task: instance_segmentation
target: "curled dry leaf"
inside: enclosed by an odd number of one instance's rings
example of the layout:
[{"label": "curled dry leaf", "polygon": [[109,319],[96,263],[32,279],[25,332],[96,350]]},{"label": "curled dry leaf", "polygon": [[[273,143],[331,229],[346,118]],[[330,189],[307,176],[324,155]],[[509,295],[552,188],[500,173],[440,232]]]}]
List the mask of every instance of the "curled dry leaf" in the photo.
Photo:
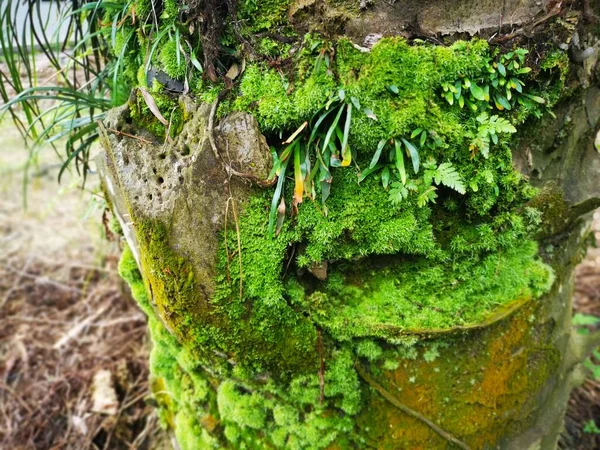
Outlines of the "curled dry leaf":
[{"label": "curled dry leaf", "polygon": [[282,143],[284,144],[288,144],[294,141],[295,138],[308,126],[308,122],[306,120],[287,140]]},{"label": "curled dry leaf", "polygon": [[111,415],[117,415],[119,404],[113,383],[112,374],[109,370],[100,370],[94,374],[92,385],[92,396],[93,402],[92,411],[97,413]]},{"label": "curled dry leaf", "polygon": [[143,97],[145,102],[152,113],[163,125],[168,126],[168,122],[161,113],[154,99],[150,93],[144,88],[139,87],[139,89]]}]

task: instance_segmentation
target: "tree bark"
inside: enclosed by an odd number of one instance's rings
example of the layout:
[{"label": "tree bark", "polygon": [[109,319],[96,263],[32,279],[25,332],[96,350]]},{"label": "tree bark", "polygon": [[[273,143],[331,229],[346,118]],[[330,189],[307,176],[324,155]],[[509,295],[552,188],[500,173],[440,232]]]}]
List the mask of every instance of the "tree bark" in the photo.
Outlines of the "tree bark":
[{"label": "tree bark", "polygon": [[[401,329],[351,337],[322,326],[302,303],[294,304],[291,284],[284,284],[290,304],[272,307],[270,316],[261,316],[258,301],[246,301],[232,314],[234,299],[244,298],[258,274],[249,267],[265,262],[243,260],[241,237],[249,225],[246,213],[264,193],[273,164],[266,138],[256,119],[246,111],[218,117],[215,105],[199,104],[183,96],[184,116],[190,117],[174,142],[160,142],[151,134],[132,123],[130,105],[111,112],[104,122],[101,138],[105,151],[97,160],[107,197],[128,244],[120,270],[148,317],[154,347],[152,357],[154,395],[164,424],[173,432],[181,448],[311,448],[448,449],[453,448],[556,449],[569,394],[584,376],[580,364],[598,343],[598,336],[582,337],[571,329],[571,304],[575,267],[585,252],[589,230],[589,213],[600,204],[600,156],[596,142],[600,116],[600,89],[596,88],[597,54],[586,50],[595,46],[594,25],[584,25],[585,17],[579,17],[580,47],[570,50],[572,68],[565,95],[540,120],[528,119],[512,142],[513,164],[540,192],[524,206],[541,210],[542,222],[536,237],[543,260],[554,269],[555,279],[550,291],[540,298],[525,295],[495,309],[483,320],[447,328]],[[535,48],[536,41],[555,32],[545,28],[557,17],[565,18],[568,12],[561,3],[508,0],[500,3],[463,0],[388,2],[321,2],[291,1],[286,14],[296,31],[310,31],[330,39],[346,37],[367,53],[374,35],[419,38],[440,46],[447,36],[480,34],[508,47],[514,38]],[[396,359],[371,357],[352,346],[367,338]],[[223,302],[220,281],[237,272],[236,284]],[[285,280],[295,247],[284,261],[272,260]],[[288,243],[273,239],[273,254],[286,248]]]}]

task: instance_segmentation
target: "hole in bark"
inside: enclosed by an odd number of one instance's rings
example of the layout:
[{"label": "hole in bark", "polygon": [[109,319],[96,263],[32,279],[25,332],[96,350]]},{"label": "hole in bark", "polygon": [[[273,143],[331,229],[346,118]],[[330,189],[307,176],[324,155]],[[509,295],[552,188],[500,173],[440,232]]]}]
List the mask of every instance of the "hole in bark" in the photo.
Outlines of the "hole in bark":
[{"label": "hole in bark", "polygon": [[540,174],[539,170],[537,169],[533,169],[531,172],[531,176],[534,178],[539,178]]},{"label": "hole in bark", "polygon": [[178,166],[177,168],[177,172],[180,173],[182,172],[182,166]]},{"label": "hole in bark", "polygon": [[155,175],[157,174],[157,170],[154,166],[152,169],[152,170]]},{"label": "hole in bark", "polygon": [[166,159],[166,153],[163,153],[159,155],[159,158],[162,160]]},{"label": "hole in bark", "polygon": [[187,156],[191,153],[190,150],[189,146],[186,144],[185,144],[182,149],[181,152],[182,156]]},{"label": "hole in bark", "polygon": [[158,176],[157,181],[159,185],[164,183],[164,181],[163,177],[159,177]]},{"label": "hole in bark", "polygon": [[179,180],[180,184],[183,184],[184,182],[184,178],[183,176],[179,176]]},{"label": "hole in bark", "polygon": [[123,161],[125,165],[128,165],[130,161],[128,156],[126,154],[123,158]]},{"label": "hole in bark", "polygon": [[125,121],[126,123],[131,125],[133,123],[133,119],[129,116],[128,115],[125,119]]},{"label": "hole in bark", "polygon": [[147,196],[148,200],[152,200],[153,199],[153,195],[151,193],[147,194]]}]

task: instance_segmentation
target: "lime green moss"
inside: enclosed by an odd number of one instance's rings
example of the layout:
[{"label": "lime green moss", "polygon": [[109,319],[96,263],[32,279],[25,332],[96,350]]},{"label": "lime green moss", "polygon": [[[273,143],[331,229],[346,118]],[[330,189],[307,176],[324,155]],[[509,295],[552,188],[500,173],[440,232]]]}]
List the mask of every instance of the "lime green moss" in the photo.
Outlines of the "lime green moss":
[{"label": "lime green moss", "polygon": [[288,17],[288,10],[291,0],[239,0],[236,5],[238,18],[246,33],[251,34],[271,29],[278,26],[287,25]]},{"label": "lime green moss", "polygon": [[[153,347],[150,358],[152,377],[153,395],[159,407],[161,421],[164,426],[173,430],[182,449],[212,448],[261,449],[269,442],[278,447],[294,449],[321,449],[336,441],[348,439],[354,426],[350,416],[358,413],[361,403],[360,383],[353,368],[354,360],[351,352],[348,348],[335,351],[328,356],[325,379],[324,402],[320,401],[319,380],[317,374],[295,376],[285,385],[275,384],[272,380],[265,384],[231,379],[223,381],[216,387],[198,364],[198,360],[167,331],[153,309],[131,251],[126,246],[119,265],[120,274],[129,284],[133,295],[148,317]],[[224,426],[227,444],[211,434],[218,422]],[[332,408],[340,411],[346,413],[332,412]]]},{"label": "lime green moss", "polygon": [[[536,259],[537,245],[530,241],[524,241],[520,247],[511,249],[505,253],[494,253],[481,259],[459,258],[451,262],[436,264],[430,260],[410,261],[400,260],[385,268],[377,267],[377,263],[348,266],[341,265],[338,271],[332,272],[330,285],[312,295],[317,295],[320,308],[313,316],[335,339],[346,340],[359,336],[375,336],[395,343],[396,338],[414,331],[421,332],[457,326],[468,326],[482,322],[497,307],[519,299],[536,298],[548,291],[553,281],[550,269]],[[361,280],[358,285],[352,283],[354,279]]]},{"label": "lime green moss", "polygon": [[167,40],[160,50],[158,59],[160,66],[168,76],[173,79],[182,81],[185,79],[186,71],[186,63],[184,55],[180,51],[175,40]]},{"label": "lime green moss", "polygon": [[[130,110],[131,117],[137,125],[148,130],[157,137],[165,137],[168,129],[170,129],[170,136],[175,137],[179,134],[184,124],[184,113],[176,98],[162,92],[162,88],[156,79],[150,93],[163,117],[164,117],[171,126],[166,126],[153,114],[142,96],[141,92],[137,91],[133,101],[130,101]],[[145,71],[140,74],[145,78]]]},{"label": "lime green moss", "polygon": [[[139,220],[137,224],[137,235],[142,251],[142,264],[146,277],[147,289],[152,292],[154,304],[169,327],[181,342],[185,344],[197,362],[229,372],[230,368],[226,360],[215,354],[236,355],[238,375],[248,378],[269,369],[274,376],[285,376],[291,373],[315,370],[317,363],[315,351],[316,331],[313,324],[299,311],[289,308],[283,297],[282,285],[271,282],[280,268],[287,244],[280,242],[263,243],[267,252],[259,257],[250,239],[243,251],[244,264],[253,267],[258,276],[251,276],[243,285],[244,297],[240,299],[238,281],[227,282],[227,270],[231,270],[232,281],[239,278],[239,266],[236,260],[228,261],[224,248],[221,256],[219,274],[216,278],[217,290],[211,302],[211,311],[207,311],[207,304],[196,301],[203,295],[189,263],[183,255],[178,255],[170,246],[168,229],[160,223]],[[255,213],[254,219],[264,223],[264,214]],[[245,231],[253,228],[251,221],[247,221]],[[252,261],[246,259],[246,254],[258,257]],[[256,300],[249,312],[249,299]],[[250,248],[254,248],[255,252],[250,254]]]},{"label": "lime green moss", "polygon": [[[148,317],[150,334],[153,344],[150,356],[151,382],[152,393],[159,407],[159,417],[163,426],[173,429],[182,448],[192,449],[203,443],[209,445],[216,444],[217,440],[204,431],[198,419],[203,416],[210,415],[211,409],[216,409],[215,396],[208,379],[198,365],[198,361],[193,357],[189,353],[165,327],[156,313],[147,293],[144,283],[131,250],[126,245],[119,264],[119,274],[129,285],[133,296]],[[202,448],[212,448],[210,445]]]}]

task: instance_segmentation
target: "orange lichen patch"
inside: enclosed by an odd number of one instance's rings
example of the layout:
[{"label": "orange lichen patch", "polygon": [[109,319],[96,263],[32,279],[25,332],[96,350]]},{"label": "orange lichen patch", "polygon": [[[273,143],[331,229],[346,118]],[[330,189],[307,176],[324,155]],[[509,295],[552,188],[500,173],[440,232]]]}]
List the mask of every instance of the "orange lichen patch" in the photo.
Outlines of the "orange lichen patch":
[{"label": "orange lichen patch", "polygon": [[497,339],[491,341],[489,347],[489,364],[482,367],[482,381],[474,384],[471,398],[466,400],[467,402],[478,403],[497,410],[498,402],[502,402],[501,397],[505,395],[519,393],[527,387],[522,380],[528,375],[522,371],[527,362],[527,353],[524,349],[524,335],[528,334],[529,324],[522,320],[522,313],[509,322],[509,328]]},{"label": "orange lichen patch", "polygon": [[210,414],[205,414],[207,415],[202,416],[199,421],[200,425],[210,433],[212,433],[220,423],[219,421],[214,415]]},{"label": "orange lichen patch", "polygon": [[[530,303],[510,318],[480,333],[479,337],[470,336],[446,342],[447,346],[432,363],[421,358],[401,361],[399,369],[376,375],[377,380],[404,405],[426,417],[442,429],[465,442],[473,449],[483,449],[495,444],[505,434],[508,427],[526,426],[527,418],[538,405],[539,390],[551,375],[557,363],[557,352],[546,343],[548,330],[543,323],[532,322],[537,304]],[[366,413],[356,422],[369,438],[378,441],[377,448],[443,449],[452,448],[451,444],[441,437],[423,422],[407,415],[372,390],[367,403]]]}]

